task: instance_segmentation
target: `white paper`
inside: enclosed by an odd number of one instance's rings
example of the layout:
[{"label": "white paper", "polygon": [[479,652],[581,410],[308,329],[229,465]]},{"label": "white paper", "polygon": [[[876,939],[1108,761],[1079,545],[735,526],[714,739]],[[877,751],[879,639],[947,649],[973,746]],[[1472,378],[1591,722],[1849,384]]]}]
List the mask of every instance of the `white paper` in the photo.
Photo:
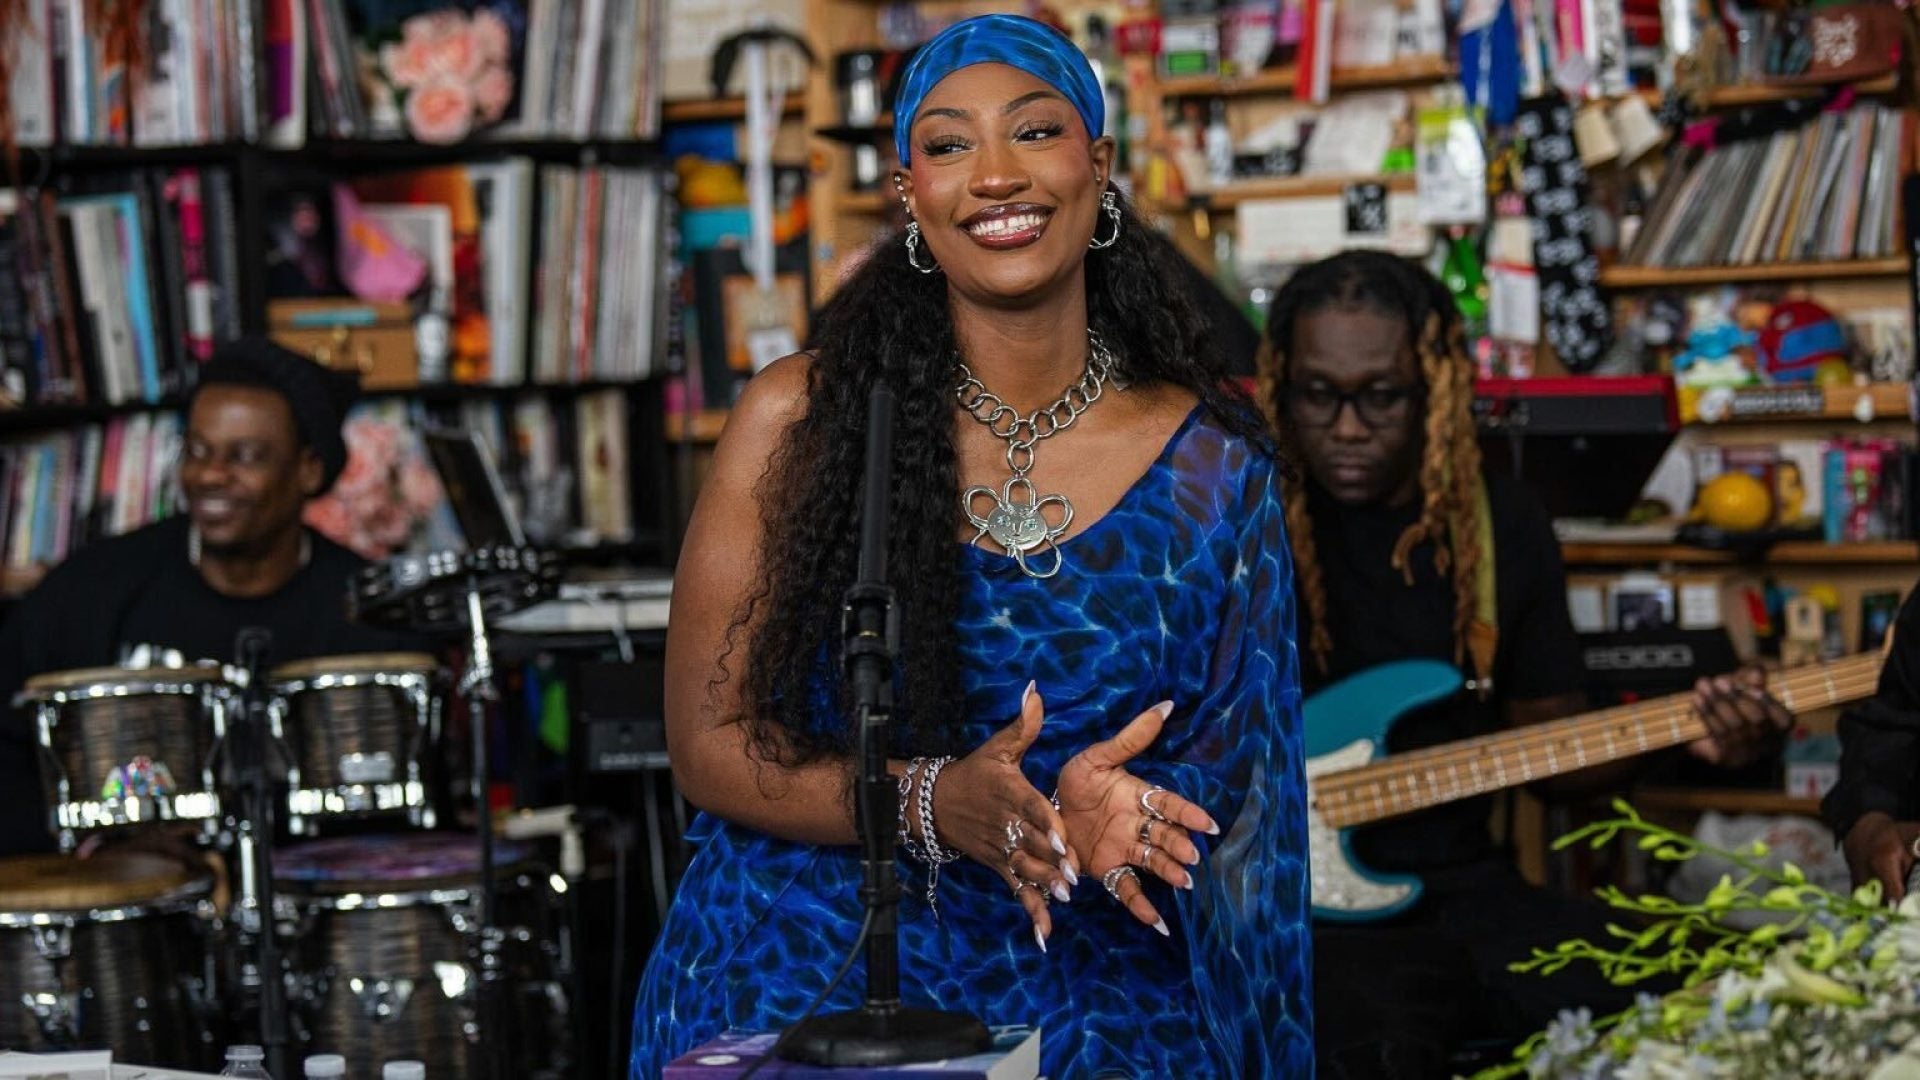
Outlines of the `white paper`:
[{"label": "white paper", "polygon": [[1529,344],[1537,344],[1540,334],[1540,303],[1538,279],[1532,268],[1498,265],[1488,267],[1489,296],[1488,309],[1490,335],[1496,339]]},{"label": "white paper", "polygon": [[110,1080],[111,1054],[108,1050],[66,1053],[36,1054],[0,1052],[0,1078],[11,1080]]},{"label": "white paper", "polygon": [[1343,68],[1384,65],[1393,62],[1399,21],[1399,6],[1392,0],[1341,0],[1336,7],[1334,67]]},{"label": "white paper", "polygon": [[1236,247],[1242,266],[1289,265],[1310,262],[1352,248],[1370,248],[1390,251],[1408,257],[1422,257],[1432,248],[1432,233],[1419,222],[1416,194],[1389,192],[1386,198],[1388,225],[1385,235],[1363,235],[1347,233],[1345,201],[1341,195],[1247,201],[1239,204],[1235,217]]},{"label": "white paper", "polygon": [[1407,95],[1397,90],[1343,96],[1322,110],[1306,147],[1302,171],[1306,175],[1373,175],[1379,172],[1386,154],[1394,145],[1395,131],[1408,109]]},{"label": "white paper", "polygon": [[1679,591],[1679,610],[1678,621],[1681,629],[1692,630],[1708,630],[1720,628],[1723,624],[1720,597],[1720,589],[1717,583],[1703,581],[1699,582],[1683,582]]},{"label": "white paper", "polygon": [[1573,628],[1576,633],[1600,633],[1608,630],[1602,588],[1596,583],[1569,583],[1567,590],[1568,606]]}]

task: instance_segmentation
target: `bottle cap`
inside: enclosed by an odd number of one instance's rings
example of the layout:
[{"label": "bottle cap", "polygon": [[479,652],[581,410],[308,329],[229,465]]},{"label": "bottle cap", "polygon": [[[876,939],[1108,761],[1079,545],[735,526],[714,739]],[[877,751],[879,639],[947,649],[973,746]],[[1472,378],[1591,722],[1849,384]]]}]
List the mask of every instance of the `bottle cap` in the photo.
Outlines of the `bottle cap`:
[{"label": "bottle cap", "polygon": [[257,1061],[264,1060],[264,1051],[261,1046],[246,1044],[228,1046],[225,1057],[229,1061]]},{"label": "bottle cap", "polygon": [[320,1054],[307,1057],[304,1062],[304,1072],[307,1080],[332,1080],[332,1078],[344,1078],[346,1074],[346,1064],[343,1056],[336,1054]]},{"label": "bottle cap", "polygon": [[382,1080],[425,1080],[426,1074],[424,1064],[418,1061],[402,1060],[385,1063],[383,1067]]}]

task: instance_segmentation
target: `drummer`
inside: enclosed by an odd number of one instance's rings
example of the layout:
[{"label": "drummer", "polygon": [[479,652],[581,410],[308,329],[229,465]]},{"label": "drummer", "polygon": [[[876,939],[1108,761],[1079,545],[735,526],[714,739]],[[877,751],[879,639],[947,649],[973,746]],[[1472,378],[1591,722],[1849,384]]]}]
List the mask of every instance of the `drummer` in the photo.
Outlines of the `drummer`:
[{"label": "drummer", "polygon": [[[263,338],[243,338],[223,346],[203,367],[187,408],[187,432],[178,472],[187,512],[78,550],[11,609],[0,629],[0,702],[10,702],[28,678],[43,673],[101,666],[232,660],[238,632],[256,626],[271,631],[270,661],[275,664],[320,656],[403,650],[418,645],[410,639],[350,622],[344,607],[350,578],[364,561],[301,523],[305,502],[328,491],[347,463],[342,420],[358,394],[358,377],[332,371]],[[29,716],[9,707],[0,714],[0,854],[54,848],[45,820]]]}]

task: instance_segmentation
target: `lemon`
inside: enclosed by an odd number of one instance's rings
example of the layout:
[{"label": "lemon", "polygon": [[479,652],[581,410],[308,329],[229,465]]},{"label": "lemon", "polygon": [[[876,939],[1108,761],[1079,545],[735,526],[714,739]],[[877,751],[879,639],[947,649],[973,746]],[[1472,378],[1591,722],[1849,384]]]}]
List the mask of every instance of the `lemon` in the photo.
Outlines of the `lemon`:
[{"label": "lemon", "polygon": [[1762,528],[1770,522],[1773,508],[1771,494],[1763,483],[1748,473],[1732,471],[1716,477],[1701,488],[1697,498],[1698,509],[1710,525],[1731,532],[1747,532]]}]

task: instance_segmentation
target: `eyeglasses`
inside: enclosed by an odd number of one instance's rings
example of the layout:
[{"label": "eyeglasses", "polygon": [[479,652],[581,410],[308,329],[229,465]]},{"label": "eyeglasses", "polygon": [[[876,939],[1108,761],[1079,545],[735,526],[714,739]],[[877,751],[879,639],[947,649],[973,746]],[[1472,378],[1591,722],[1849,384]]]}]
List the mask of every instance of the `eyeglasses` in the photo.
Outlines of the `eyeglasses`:
[{"label": "eyeglasses", "polygon": [[1354,391],[1341,391],[1319,383],[1302,386],[1287,386],[1282,393],[1296,422],[1304,426],[1327,427],[1334,425],[1344,407],[1351,405],[1362,424],[1373,431],[1404,421],[1409,403],[1424,399],[1426,392],[1422,386],[1373,386]]}]

